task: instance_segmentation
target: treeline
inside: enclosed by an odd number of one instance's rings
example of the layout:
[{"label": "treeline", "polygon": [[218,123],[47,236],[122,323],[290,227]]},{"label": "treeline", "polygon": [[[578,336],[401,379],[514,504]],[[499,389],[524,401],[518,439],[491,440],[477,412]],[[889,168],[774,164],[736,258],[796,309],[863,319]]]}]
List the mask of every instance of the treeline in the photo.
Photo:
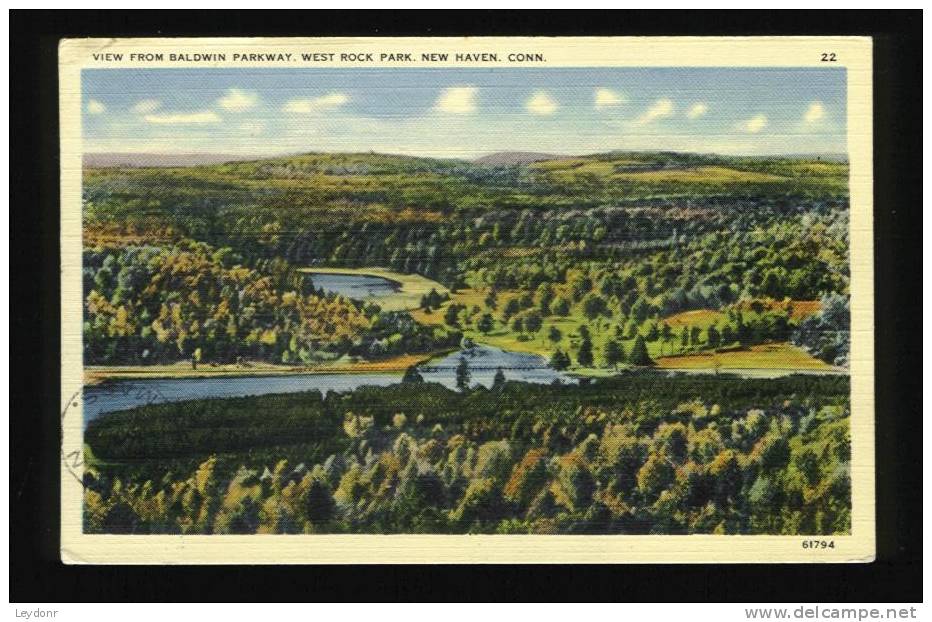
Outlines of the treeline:
[{"label": "treeline", "polygon": [[84,251],[83,266],[85,298],[84,343],[86,364],[153,364],[189,359],[193,365],[231,362],[243,358],[285,363],[310,363],[350,354],[376,357],[394,354],[425,352],[459,343],[459,333],[450,329],[421,327],[405,312],[384,312],[377,306],[315,291],[310,278],[295,271],[288,263],[280,259],[257,260],[251,268],[244,265],[243,258],[227,247],[218,249],[201,242],[183,240],[170,245],[89,248]]},{"label": "treeline", "polygon": [[[94,227],[102,227],[119,211],[140,230],[148,226],[157,237],[164,228],[188,230],[190,236],[220,247],[231,246],[246,259],[282,258],[295,265],[382,266],[404,273],[418,273],[455,287],[475,279],[495,287],[533,289],[545,279],[560,282],[567,269],[587,262],[613,272],[634,273],[650,296],[665,295],[673,305],[690,306],[734,299],[741,295],[811,299],[845,287],[847,251],[843,204],[815,202],[725,201],[687,203],[657,200],[650,204],[583,209],[478,209],[446,215],[415,209],[405,216],[361,209],[340,213],[305,212],[286,207],[262,210],[218,203],[210,224],[192,229],[191,220],[181,213],[162,214],[168,225],[161,226],[143,207],[139,211],[96,208],[89,210],[99,216]],[[197,217],[206,218],[213,208],[199,207]]]},{"label": "treeline", "polygon": [[107,415],[90,423],[85,438],[95,458],[85,476],[85,530],[96,533],[627,533],[829,534],[851,532],[848,378],[794,377],[766,380],[628,374],[582,387],[530,385],[499,380],[493,387],[454,392],[434,384],[361,389],[348,394],[297,394],[156,405]]},{"label": "treeline", "polygon": [[693,309],[721,307],[741,299],[764,297],[776,299],[814,300],[828,293],[846,293],[849,279],[846,211],[839,209],[812,210],[801,215],[760,215],[746,230],[738,223],[725,220],[695,235],[671,234],[669,248],[660,251],[631,253],[612,261],[598,261],[570,254],[535,254],[530,257],[510,257],[508,261],[493,261],[489,258],[470,259],[467,263],[477,282],[494,288],[533,291],[545,284],[571,283],[573,299],[578,300],[591,290],[603,297],[616,296],[630,306],[638,295],[646,297],[664,314]]}]

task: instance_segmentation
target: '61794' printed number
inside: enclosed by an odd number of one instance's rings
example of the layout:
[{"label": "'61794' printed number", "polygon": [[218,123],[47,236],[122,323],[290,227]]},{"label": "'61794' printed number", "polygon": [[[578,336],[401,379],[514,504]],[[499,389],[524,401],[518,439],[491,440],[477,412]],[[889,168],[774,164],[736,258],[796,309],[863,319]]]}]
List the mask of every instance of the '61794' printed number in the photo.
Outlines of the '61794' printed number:
[{"label": "'61794' printed number", "polygon": [[835,549],[835,544],[833,540],[802,540],[802,549]]}]

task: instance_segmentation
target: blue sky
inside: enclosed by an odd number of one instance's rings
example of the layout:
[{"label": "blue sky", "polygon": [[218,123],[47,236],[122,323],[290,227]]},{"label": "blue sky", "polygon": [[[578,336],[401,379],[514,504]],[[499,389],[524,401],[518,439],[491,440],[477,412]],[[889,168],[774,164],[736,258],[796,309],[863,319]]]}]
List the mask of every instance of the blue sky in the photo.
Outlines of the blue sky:
[{"label": "blue sky", "polygon": [[95,69],[82,72],[84,152],[209,153],[264,155],[318,151],[365,151],[468,158],[505,150],[578,154],[614,150],[668,150],[733,154],[842,153],[846,151],[845,69],[797,68],[627,68],[343,69],[235,69]]}]

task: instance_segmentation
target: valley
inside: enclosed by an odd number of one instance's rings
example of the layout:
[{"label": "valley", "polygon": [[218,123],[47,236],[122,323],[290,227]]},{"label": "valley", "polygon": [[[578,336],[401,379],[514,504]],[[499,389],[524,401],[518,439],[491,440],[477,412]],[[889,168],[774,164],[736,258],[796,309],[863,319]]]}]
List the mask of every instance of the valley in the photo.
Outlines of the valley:
[{"label": "valley", "polygon": [[183,166],[87,166],[84,172],[85,531],[92,533],[626,533],[785,534],[850,532],[848,166],[837,159],[726,156],[663,152],[610,152],[576,156],[514,151],[469,161],[366,153],[323,153]]}]

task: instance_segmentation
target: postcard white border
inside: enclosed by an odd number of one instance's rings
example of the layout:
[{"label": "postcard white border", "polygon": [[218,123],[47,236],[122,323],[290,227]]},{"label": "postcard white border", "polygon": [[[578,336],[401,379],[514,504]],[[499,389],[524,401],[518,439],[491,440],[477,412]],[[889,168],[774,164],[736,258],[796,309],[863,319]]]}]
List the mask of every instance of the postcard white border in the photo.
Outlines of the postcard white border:
[{"label": "postcard white border", "polygon": [[[835,549],[802,549],[803,536],[690,535],[686,536],[360,535],[141,536],[82,534],[82,488],[64,451],[61,474],[61,556],[66,563],[135,564],[191,564],[528,563],[870,562],[875,554],[873,293],[872,41],[865,37],[482,37],[478,38],[243,38],[65,39],[59,45],[61,149],[62,448],[81,447],[80,391],[83,385],[82,346],[81,69],[97,67],[193,67],[192,63],[94,61],[94,52],[172,51],[177,52],[276,52],[300,50],[362,52],[486,52],[499,53],[535,51],[545,54],[546,63],[497,63],[493,66],[550,67],[703,67],[824,67],[822,53],[835,52],[835,66],[847,68],[848,153],[850,164],[851,349],[852,535],[834,536]],[[296,63],[276,67],[353,67],[355,63]],[[198,67],[245,67],[269,64],[227,61]],[[429,63],[431,67],[477,67],[476,63]],[[365,67],[397,67],[396,63],[374,61]]]}]

